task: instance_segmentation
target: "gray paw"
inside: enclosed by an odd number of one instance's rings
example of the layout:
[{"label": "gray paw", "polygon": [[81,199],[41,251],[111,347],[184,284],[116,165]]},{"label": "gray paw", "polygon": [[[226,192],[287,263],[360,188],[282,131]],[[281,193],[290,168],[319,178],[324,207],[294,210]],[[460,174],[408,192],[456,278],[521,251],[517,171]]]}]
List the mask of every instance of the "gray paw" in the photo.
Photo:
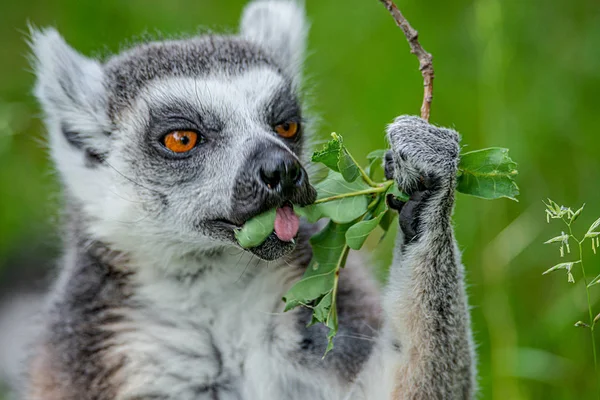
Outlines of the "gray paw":
[{"label": "gray paw", "polygon": [[387,135],[391,150],[386,154],[385,165],[386,178],[395,179],[400,189],[410,194],[416,191],[426,189],[434,189],[439,186],[446,186],[454,182],[459,160],[459,134],[454,130],[436,127],[417,117],[411,116],[399,116],[387,128]]},{"label": "gray paw", "polygon": [[422,213],[425,205],[430,199],[432,194],[440,190],[447,189],[448,195],[443,195],[441,200],[436,202],[436,209],[440,211],[442,216],[449,216],[452,206],[452,195],[455,182],[459,156],[459,136],[457,132],[449,129],[436,127],[419,118],[410,116],[401,116],[388,126],[387,132],[391,150],[386,153],[384,165],[386,179],[395,179],[399,188],[410,195],[410,199],[405,203],[389,196],[387,200],[390,207],[399,211],[399,220],[401,229],[404,234],[405,244],[414,241],[422,230]]}]

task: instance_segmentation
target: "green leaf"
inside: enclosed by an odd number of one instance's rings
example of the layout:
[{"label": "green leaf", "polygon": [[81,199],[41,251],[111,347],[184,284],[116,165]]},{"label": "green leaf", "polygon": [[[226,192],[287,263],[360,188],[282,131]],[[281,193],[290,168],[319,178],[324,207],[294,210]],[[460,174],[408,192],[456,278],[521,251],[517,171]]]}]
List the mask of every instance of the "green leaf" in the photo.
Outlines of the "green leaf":
[{"label": "green leaf", "polygon": [[359,168],[353,159],[348,152],[344,146],[340,150],[339,154],[338,169],[339,171],[347,182],[353,182],[359,177],[360,173]]},{"label": "green leaf", "polygon": [[[325,270],[319,273],[306,274],[284,295],[283,300],[286,303],[284,311],[288,311],[296,307],[303,305],[308,306],[317,300],[321,299],[325,294],[333,289],[335,277],[334,271],[325,271]],[[308,267],[307,272],[312,268]]]},{"label": "green leaf", "polygon": [[359,222],[351,226],[346,233],[346,243],[351,249],[360,250],[369,235],[379,224],[382,218],[388,209],[385,199],[381,199],[371,218]]},{"label": "green leaf", "polygon": [[348,245],[351,249],[358,250],[362,247],[368,236],[378,225],[381,218],[384,214],[381,214],[377,217],[369,220],[365,220],[353,225],[346,234],[346,240]]},{"label": "green leaf", "polygon": [[320,162],[324,164],[329,168],[339,173],[338,163],[340,158],[340,151],[342,148],[342,143],[338,140],[337,136],[331,140],[320,150],[313,153],[312,158],[312,162]]},{"label": "green leaf", "polygon": [[327,353],[333,349],[333,338],[337,335],[338,327],[338,319],[337,310],[335,306],[336,305],[332,305],[329,312],[328,317],[325,322],[325,324],[329,329],[327,336],[328,340],[328,344],[324,354],[323,359],[327,354]]},{"label": "green leaf", "polygon": [[486,199],[495,199],[504,197],[516,201],[516,197],[519,193],[519,189],[513,179],[517,174],[517,164],[508,156],[508,149],[502,148],[489,148],[465,153],[461,155],[457,185],[457,190],[462,193]]},{"label": "green leaf", "polygon": [[273,232],[276,213],[276,209],[272,209],[253,218],[247,221],[242,228],[235,231],[235,236],[239,244],[244,248],[248,248],[255,247],[263,243],[268,236]]},{"label": "green leaf", "polygon": [[372,160],[366,168],[364,169],[369,178],[373,179],[378,169],[377,166],[381,164],[380,163],[378,160]]},{"label": "green leaf", "polygon": [[352,224],[337,224],[330,221],[325,228],[310,239],[313,251],[313,257],[302,278],[285,294],[284,299],[286,303],[286,311],[299,305],[303,305],[309,304],[315,300],[319,299],[332,289],[335,277],[335,273],[345,246],[345,233]]},{"label": "green leaf", "polygon": [[378,149],[380,150],[375,150],[369,153],[367,157],[369,164],[365,169],[365,171],[372,180],[377,171],[383,164],[383,158],[388,150],[382,149]]},{"label": "green leaf", "polygon": [[313,308],[313,317],[311,323],[319,322],[323,323],[329,328],[327,349],[325,354],[333,348],[333,340],[338,328],[336,304],[337,284],[339,277],[339,271],[345,264],[348,251],[345,241],[345,233],[352,224],[338,224],[331,221],[325,228],[310,239],[313,251],[313,257],[310,264],[301,279],[284,295],[285,312],[298,306],[303,305]]},{"label": "green leaf", "polygon": [[[408,196],[400,191],[396,188],[395,190],[390,188],[383,197],[382,201],[385,206],[385,210],[379,221],[379,225],[384,232],[380,239],[379,238],[380,242],[385,238],[391,225],[395,219],[398,215],[398,211],[389,209],[387,205],[387,195],[390,194],[402,196],[401,198],[408,198]],[[393,183],[392,186],[396,186]]]},{"label": "green leaf", "polygon": [[[340,199],[314,205],[322,216],[339,223],[348,223],[358,218],[367,212],[369,201],[369,195],[360,195]],[[348,182],[338,173],[330,171],[329,177],[315,186],[318,194],[317,198],[320,199],[363,190],[371,188],[362,180],[356,180],[353,182]]]},{"label": "green leaf", "polygon": [[324,164],[333,171],[340,172],[345,180],[349,182],[355,181],[360,175],[360,169],[343,144],[343,137],[332,132],[331,136],[334,138],[328,142],[322,149],[313,153],[312,160],[314,162],[320,162]]},{"label": "green leaf", "polygon": [[391,224],[397,215],[397,214],[398,213],[393,210],[387,210],[382,217],[379,223],[379,225],[386,233],[391,225]]},{"label": "green leaf", "polygon": [[333,349],[333,340],[337,333],[338,329],[338,319],[335,301],[335,295],[333,289],[323,296],[313,309],[312,319],[308,326],[318,323],[321,323],[328,327],[329,331],[327,335],[328,343],[323,358],[331,350]]},{"label": "green leaf", "polygon": [[372,161],[379,161],[383,164],[383,159],[387,151],[386,149],[378,149],[373,151],[372,151],[367,155],[367,159],[371,162]]},{"label": "green leaf", "polygon": [[315,165],[314,166],[311,170],[310,175],[310,183],[314,185],[326,179],[330,170],[329,168],[325,166]]},{"label": "green leaf", "polygon": [[323,296],[313,309],[313,318],[310,325],[317,323],[326,323],[327,319],[331,314],[331,310],[333,302],[333,290],[329,290],[326,295]]},{"label": "green leaf", "polygon": [[303,207],[294,207],[294,212],[300,217],[304,217],[309,223],[314,223],[323,218],[323,215],[318,206],[319,205],[310,205]]}]

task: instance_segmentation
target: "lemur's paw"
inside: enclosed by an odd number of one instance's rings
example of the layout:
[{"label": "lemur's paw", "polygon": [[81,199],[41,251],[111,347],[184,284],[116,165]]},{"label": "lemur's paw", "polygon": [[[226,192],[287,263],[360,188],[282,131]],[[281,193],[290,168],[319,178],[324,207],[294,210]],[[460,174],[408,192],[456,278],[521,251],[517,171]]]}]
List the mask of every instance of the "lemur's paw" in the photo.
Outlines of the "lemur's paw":
[{"label": "lemur's paw", "polygon": [[[384,166],[386,178],[393,179],[397,182],[399,189],[410,195],[410,199],[405,203],[390,195],[387,200],[390,207],[399,211],[399,217],[400,227],[404,235],[405,244],[413,242],[425,228],[423,224],[424,218],[423,212],[425,203],[430,203],[429,216],[435,214],[434,219],[450,217],[453,198],[452,194],[455,183],[459,156],[459,136],[457,132],[449,129],[436,127],[417,117],[409,116],[401,116],[388,126],[387,134],[391,149],[386,153]],[[438,200],[433,203],[429,201],[434,193],[440,193],[446,191],[442,196],[435,196]]]},{"label": "lemur's paw", "polygon": [[454,182],[457,170],[459,157],[459,134],[455,131],[450,129],[437,127],[428,123],[422,119],[414,116],[399,116],[387,128],[387,135],[391,149],[385,156],[385,174],[387,179],[395,179],[400,189],[409,194],[419,191],[436,189],[446,187]]}]

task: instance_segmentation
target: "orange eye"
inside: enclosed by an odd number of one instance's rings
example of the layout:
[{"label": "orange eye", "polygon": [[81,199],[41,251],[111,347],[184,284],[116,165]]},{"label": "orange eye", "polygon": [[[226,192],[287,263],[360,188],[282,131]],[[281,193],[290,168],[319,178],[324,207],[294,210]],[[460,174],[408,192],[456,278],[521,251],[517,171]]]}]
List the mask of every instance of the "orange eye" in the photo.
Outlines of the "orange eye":
[{"label": "orange eye", "polygon": [[196,132],[190,131],[172,131],[163,138],[163,142],[166,148],[176,153],[184,153],[189,151],[193,149],[198,141],[198,136]]},{"label": "orange eye", "polygon": [[291,122],[286,122],[282,124],[275,126],[275,130],[279,136],[283,137],[284,138],[291,138],[295,136],[298,132],[299,128],[299,124],[297,122],[293,122],[289,121]]}]

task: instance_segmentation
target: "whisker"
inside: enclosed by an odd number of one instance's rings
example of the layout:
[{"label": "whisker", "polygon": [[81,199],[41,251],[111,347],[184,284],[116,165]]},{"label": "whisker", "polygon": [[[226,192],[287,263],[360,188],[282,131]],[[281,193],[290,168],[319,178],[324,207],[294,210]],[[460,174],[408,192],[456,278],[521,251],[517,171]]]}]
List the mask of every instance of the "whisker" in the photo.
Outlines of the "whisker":
[{"label": "whisker", "polygon": [[355,339],[363,340],[373,342],[377,342],[377,339],[373,338],[375,337],[370,337],[359,335],[339,334],[337,334],[336,337],[341,338],[345,337]]},{"label": "whisker", "polygon": [[141,204],[145,204],[148,202],[144,201],[139,201],[128,199],[122,196],[117,192],[112,190],[109,188],[107,188],[107,190],[116,196],[124,200],[132,203]]},{"label": "whisker", "polygon": [[247,269],[254,257],[253,253],[252,256],[246,265],[246,266],[239,277],[238,278],[234,283],[238,283],[244,275]]},{"label": "whisker", "polygon": [[163,195],[162,194],[162,193],[155,189],[149,188],[136,181],[129,177],[125,175],[119,171],[109,163],[105,160],[106,165],[107,165],[124,178],[132,183],[141,187],[149,191]]},{"label": "whisker", "polygon": [[147,215],[137,220],[133,221],[125,221],[110,219],[109,220],[125,225],[132,225],[141,222],[146,219],[151,215],[149,214],[147,214]]}]

